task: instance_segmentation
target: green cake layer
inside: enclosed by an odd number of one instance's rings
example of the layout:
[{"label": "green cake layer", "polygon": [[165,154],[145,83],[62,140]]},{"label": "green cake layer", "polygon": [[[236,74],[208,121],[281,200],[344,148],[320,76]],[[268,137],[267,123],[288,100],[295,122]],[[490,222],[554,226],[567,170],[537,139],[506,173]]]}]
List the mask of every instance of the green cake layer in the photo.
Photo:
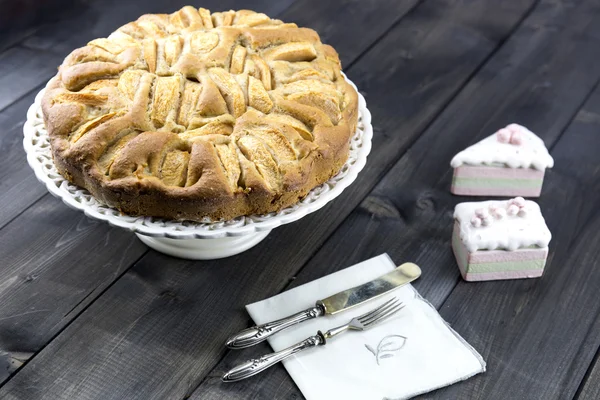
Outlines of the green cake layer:
[{"label": "green cake layer", "polygon": [[453,177],[452,183],[456,186],[479,187],[487,187],[500,188],[504,187],[519,188],[537,188],[542,184],[543,180],[537,179],[524,179],[502,178],[480,178],[458,177]]}]

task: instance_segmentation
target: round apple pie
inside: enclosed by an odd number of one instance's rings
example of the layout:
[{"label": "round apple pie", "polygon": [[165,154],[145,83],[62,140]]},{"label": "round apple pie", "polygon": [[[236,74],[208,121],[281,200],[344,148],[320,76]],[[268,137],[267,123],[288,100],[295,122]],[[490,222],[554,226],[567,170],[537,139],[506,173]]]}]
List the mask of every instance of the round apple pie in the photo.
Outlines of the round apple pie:
[{"label": "round apple pie", "polygon": [[187,6],[172,14],[145,15],[119,29],[106,38],[96,39],[69,54],[47,87],[42,102],[43,115],[49,133],[55,164],[62,175],[73,183],[87,189],[99,200],[128,214],[200,221],[226,219],[244,215],[277,211],[298,201],[312,189],[336,174],[347,160],[350,140],[357,124],[357,92],[344,80],[337,52],[331,47],[321,43],[317,32],[246,10],[215,13]]}]

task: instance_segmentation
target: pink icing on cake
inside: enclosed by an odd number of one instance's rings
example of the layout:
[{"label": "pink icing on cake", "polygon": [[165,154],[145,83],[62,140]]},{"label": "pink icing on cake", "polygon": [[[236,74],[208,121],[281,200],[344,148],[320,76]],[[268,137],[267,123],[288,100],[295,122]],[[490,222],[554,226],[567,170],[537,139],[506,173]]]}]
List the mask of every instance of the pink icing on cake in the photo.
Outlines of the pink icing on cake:
[{"label": "pink icing on cake", "polygon": [[[455,223],[452,241],[452,247],[463,278],[469,280],[511,279],[542,276],[548,252],[548,245],[551,235],[546,225],[538,205],[518,197],[507,201],[491,201],[472,203],[461,203],[455,207]],[[491,222],[484,226],[483,221],[487,218],[491,218]]]},{"label": "pink icing on cake", "polygon": [[451,164],[454,170],[451,192],[458,195],[489,196],[517,196],[538,197],[542,187],[545,169],[553,166],[553,159],[549,154],[542,140],[526,128],[517,124],[511,124],[488,137],[460,152],[452,159]]}]

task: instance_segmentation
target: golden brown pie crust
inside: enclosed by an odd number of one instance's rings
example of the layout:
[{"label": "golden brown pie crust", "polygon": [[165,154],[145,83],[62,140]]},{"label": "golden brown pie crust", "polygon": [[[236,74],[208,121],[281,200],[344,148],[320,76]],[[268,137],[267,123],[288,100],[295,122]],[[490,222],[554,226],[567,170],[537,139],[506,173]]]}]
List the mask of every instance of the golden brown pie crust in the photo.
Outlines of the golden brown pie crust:
[{"label": "golden brown pie crust", "polygon": [[97,198],[127,214],[192,220],[232,218],[236,216],[277,211],[298,201],[312,189],[336,174],[347,160],[350,140],[357,123],[358,93],[343,79],[338,55],[332,47],[321,43],[316,31],[281,22],[248,10],[214,13],[188,6],[172,14],[145,15],[117,30],[107,38],[97,39],[67,55],[56,76],[49,83],[42,101],[43,116],[49,133],[55,163],[61,174],[71,182],[87,189]]}]

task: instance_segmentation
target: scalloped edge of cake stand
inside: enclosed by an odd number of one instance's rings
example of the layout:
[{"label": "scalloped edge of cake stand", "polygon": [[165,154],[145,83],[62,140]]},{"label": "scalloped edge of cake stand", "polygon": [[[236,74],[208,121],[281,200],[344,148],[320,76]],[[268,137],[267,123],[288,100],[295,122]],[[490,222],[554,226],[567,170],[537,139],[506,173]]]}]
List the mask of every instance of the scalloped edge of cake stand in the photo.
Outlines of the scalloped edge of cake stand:
[{"label": "scalloped edge of cake stand", "polygon": [[[258,215],[247,217],[240,226],[217,227],[214,231],[210,229],[178,229],[174,226],[167,226],[171,221],[156,223],[146,217],[129,217],[116,214],[108,207],[96,203],[88,192],[83,189],[75,187],[75,193],[71,193],[70,184],[53,169],[52,157],[49,153],[49,145],[42,119],[39,113],[41,97],[45,89],[40,91],[27,113],[27,119],[24,125],[24,146],[29,164],[40,182],[44,183],[51,194],[61,199],[67,206],[84,212],[88,217],[106,221],[111,225],[132,231],[147,246],[159,252],[179,258],[195,260],[206,260],[224,258],[244,252],[262,241],[274,228],[297,220],[320,209],[327,203],[333,200],[356,179],[358,174],[364,167],[372,145],[373,128],[371,124],[371,116],[364,98],[353,83],[344,75],[346,79],[357,91],[359,99],[359,114],[362,119],[361,125],[351,140],[361,131],[360,142],[352,151],[356,152],[353,160],[348,160],[338,175],[327,182],[313,189],[307,197],[309,201],[304,200],[275,215]],[[40,123],[43,129],[39,130]]]}]

